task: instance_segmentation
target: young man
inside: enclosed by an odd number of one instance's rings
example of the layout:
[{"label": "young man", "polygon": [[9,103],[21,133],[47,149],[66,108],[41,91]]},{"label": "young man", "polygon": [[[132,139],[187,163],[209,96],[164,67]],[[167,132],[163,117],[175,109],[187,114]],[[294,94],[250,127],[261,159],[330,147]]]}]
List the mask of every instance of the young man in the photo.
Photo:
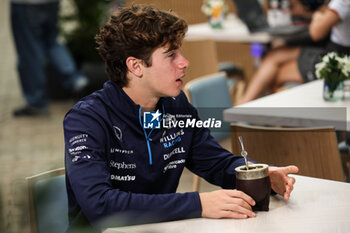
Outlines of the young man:
[{"label": "young man", "polygon": [[[66,116],[64,122],[64,129],[66,148],[66,171],[70,226],[72,230],[83,225],[97,226],[102,221],[109,219],[108,225],[114,225],[172,220],[196,217],[221,218],[246,218],[256,216],[250,207],[255,204],[252,198],[242,192],[235,190],[235,167],[242,165],[244,161],[242,157],[233,155],[219,146],[207,128],[185,127],[180,126],[148,129],[148,125],[143,122],[163,124],[168,116],[191,116],[194,120],[199,120],[196,110],[188,102],[180,87],[189,63],[182,55],[179,50],[187,28],[186,22],[170,12],[161,11],[147,6],[136,5],[122,10],[111,17],[110,21],[101,30],[97,37],[98,49],[106,65],[107,72],[111,80],[105,83],[103,88],[78,102]],[[182,171],[185,166],[195,173],[212,183],[221,186],[224,190],[198,194],[197,192],[175,193]],[[295,179],[286,175],[299,171],[295,166],[280,168],[271,168],[269,172],[273,190],[282,195],[288,201]]]}]

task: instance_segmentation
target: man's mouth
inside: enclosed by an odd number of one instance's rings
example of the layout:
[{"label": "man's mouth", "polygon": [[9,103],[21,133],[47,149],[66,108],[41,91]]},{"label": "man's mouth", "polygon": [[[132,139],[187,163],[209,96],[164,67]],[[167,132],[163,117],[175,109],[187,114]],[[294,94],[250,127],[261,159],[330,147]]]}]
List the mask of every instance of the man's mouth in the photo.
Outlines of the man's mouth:
[{"label": "man's mouth", "polygon": [[177,80],[176,78],[176,82],[180,85],[184,84],[183,83],[183,82],[182,78],[178,78]]},{"label": "man's mouth", "polygon": [[182,71],[178,79],[176,79],[176,83],[179,83],[177,84],[182,85],[183,83],[183,78],[185,77],[185,73],[186,72]]}]

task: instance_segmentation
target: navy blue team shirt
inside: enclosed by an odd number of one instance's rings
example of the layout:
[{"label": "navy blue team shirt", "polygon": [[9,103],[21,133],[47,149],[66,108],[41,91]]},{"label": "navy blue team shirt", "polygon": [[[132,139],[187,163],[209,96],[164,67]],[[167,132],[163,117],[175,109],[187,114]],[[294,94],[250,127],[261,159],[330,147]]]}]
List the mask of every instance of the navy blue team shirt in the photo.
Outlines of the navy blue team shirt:
[{"label": "navy blue team shirt", "polygon": [[[182,173],[185,166],[194,173],[202,177],[212,184],[231,189],[235,187],[235,167],[243,165],[245,160],[240,156],[235,156],[221,147],[211,135],[208,128],[179,127],[165,128],[151,130],[143,128],[143,119],[141,106],[134,103],[126,93],[112,81],[107,81],[103,88],[80,100],[66,115],[64,121],[66,181],[69,205],[69,215],[70,229],[78,228],[84,226],[100,227],[102,221],[107,226],[166,221],[197,217],[201,216],[202,209],[198,192],[175,193]],[[163,116],[173,116],[177,117],[190,116],[199,119],[196,109],[189,102],[182,91],[178,97],[160,98],[156,108]]]}]

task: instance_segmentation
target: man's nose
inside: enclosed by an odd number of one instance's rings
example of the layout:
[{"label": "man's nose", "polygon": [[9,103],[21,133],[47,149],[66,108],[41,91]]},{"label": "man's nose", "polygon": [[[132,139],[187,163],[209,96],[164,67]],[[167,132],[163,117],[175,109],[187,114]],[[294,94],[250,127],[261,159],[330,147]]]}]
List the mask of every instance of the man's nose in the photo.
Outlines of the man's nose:
[{"label": "man's nose", "polygon": [[181,54],[180,53],[181,59],[179,63],[179,68],[183,69],[187,68],[190,64],[190,62]]}]

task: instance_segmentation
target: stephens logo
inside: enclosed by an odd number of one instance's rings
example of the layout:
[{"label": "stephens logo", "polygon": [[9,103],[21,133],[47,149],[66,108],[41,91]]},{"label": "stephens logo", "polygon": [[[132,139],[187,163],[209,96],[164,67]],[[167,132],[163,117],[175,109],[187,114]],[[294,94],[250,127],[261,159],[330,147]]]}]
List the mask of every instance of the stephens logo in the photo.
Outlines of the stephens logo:
[{"label": "stephens logo", "polygon": [[160,129],[161,127],[161,123],[160,125],[161,119],[161,117],[159,117],[163,114],[161,114],[158,109],[156,112],[144,112],[144,118],[143,127],[146,129]]}]

